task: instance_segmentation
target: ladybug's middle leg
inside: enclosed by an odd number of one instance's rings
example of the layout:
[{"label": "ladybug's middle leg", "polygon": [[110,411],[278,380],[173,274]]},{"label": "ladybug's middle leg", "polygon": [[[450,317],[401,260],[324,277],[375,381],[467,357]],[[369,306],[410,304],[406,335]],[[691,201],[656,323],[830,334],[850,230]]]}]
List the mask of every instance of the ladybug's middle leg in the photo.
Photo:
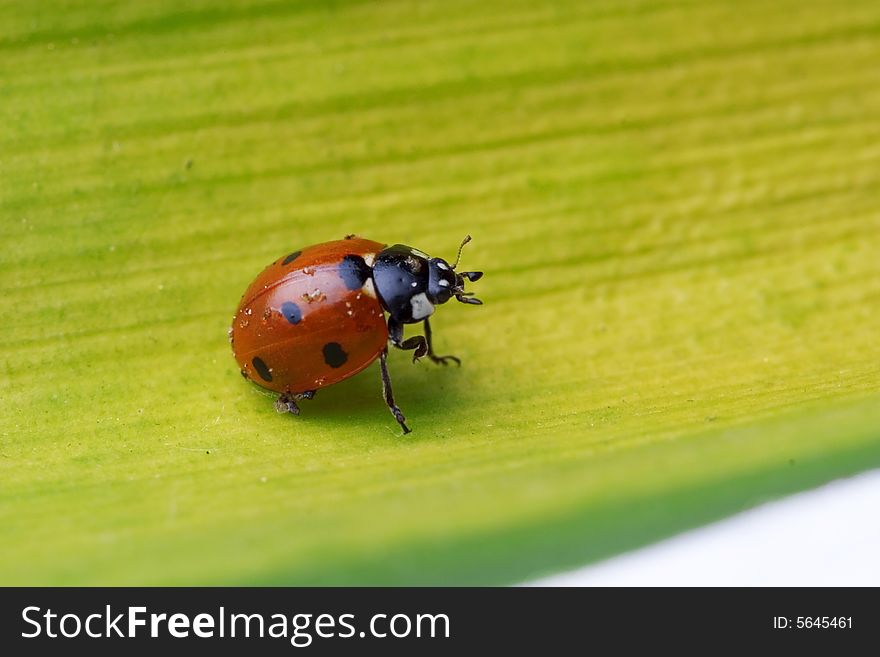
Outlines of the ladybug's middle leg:
[{"label": "ladybug's middle leg", "polygon": [[281,393],[275,403],[275,410],[279,413],[289,413],[297,415],[301,412],[295,401],[306,399],[312,399],[315,394],[316,390],[312,390],[301,393]]},{"label": "ladybug's middle leg", "polygon": [[405,423],[405,417],[400,409],[394,401],[390,378],[387,366],[387,354],[388,352],[387,347],[380,352],[380,366],[383,389],[383,396],[385,401],[391,412],[402,428],[405,434],[412,432]]}]

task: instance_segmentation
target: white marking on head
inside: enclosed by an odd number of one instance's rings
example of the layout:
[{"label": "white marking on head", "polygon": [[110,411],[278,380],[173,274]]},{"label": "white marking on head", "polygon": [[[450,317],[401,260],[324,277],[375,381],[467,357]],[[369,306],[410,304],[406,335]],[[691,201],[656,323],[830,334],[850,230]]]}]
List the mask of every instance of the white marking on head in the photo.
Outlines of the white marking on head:
[{"label": "white marking on head", "polygon": [[435,263],[438,268],[442,270],[449,270],[449,268],[445,263],[441,261],[438,261]]},{"label": "white marking on head", "polygon": [[413,281],[412,283],[411,281],[411,287],[415,287],[414,288],[418,286],[418,282],[417,281]]},{"label": "white marking on head", "polygon": [[413,319],[418,320],[424,319],[432,314],[434,310],[434,307],[427,298],[426,293],[420,293],[412,297],[410,301],[412,309],[412,315]]},{"label": "white marking on head", "polygon": [[363,254],[363,259],[366,264],[370,267],[372,267],[374,263],[376,255],[376,254],[373,253]]},{"label": "white marking on head", "polygon": [[447,287],[449,286],[449,282],[448,281],[444,279],[440,279],[438,282],[439,285],[443,287]]}]

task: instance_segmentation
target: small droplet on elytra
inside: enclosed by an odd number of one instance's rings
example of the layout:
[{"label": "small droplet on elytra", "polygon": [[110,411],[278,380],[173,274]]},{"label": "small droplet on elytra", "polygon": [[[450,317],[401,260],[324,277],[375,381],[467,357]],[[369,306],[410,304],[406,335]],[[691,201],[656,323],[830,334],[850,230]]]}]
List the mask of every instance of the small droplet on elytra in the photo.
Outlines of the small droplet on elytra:
[{"label": "small droplet on elytra", "polygon": [[311,292],[303,293],[302,298],[308,303],[312,303],[322,301],[326,298],[323,292],[319,289],[316,289]]}]

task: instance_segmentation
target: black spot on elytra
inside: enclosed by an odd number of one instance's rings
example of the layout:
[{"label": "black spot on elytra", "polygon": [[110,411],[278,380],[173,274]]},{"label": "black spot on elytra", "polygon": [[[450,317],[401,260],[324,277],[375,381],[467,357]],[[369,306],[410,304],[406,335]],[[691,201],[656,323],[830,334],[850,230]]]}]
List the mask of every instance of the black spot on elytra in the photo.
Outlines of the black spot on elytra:
[{"label": "black spot on elytra", "polygon": [[281,265],[288,265],[296,259],[301,255],[301,251],[295,251],[284,258]]},{"label": "black spot on elytra", "polygon": [[324,344],[323,353],[325,362],[330,366],[337,369],[347,362],[348,356],[343,350],[340,344],[335,342]]},{"label": "black spot on elytra", "polygon": [[341,262],[339,270],[339,274],[347,288],[350,290],[356,290],[362,287],[371,274],[371,270],[362,257],[355,255],[346,255]]},{"label": "black spot on elytra", "polygon": [[272,378],[271,372],[266,364],[262,359],[258,357],[254,357],[252,360],[252,364],[259,375],[264,381],[271,382]]},{"label": "black spot on elytra", "polygon": [[298,305],[292,302],[288,301],[281,304],[280,310],[287,321],[292,324],[298,324],[302,318],[302,313]]}]

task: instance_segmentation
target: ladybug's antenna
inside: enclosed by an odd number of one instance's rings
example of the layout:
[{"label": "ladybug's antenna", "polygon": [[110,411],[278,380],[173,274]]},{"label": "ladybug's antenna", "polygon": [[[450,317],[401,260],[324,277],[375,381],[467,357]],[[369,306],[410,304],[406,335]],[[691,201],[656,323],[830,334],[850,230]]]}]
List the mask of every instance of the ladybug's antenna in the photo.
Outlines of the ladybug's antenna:
[{"label": "ladybug's antenna", "polygon": [[[457,301],[467,304],[476,305],[482,305],[482,301],[474,296],[474,292],[464,292],[464,278],[472,282],[478,280],[482,277],[483,272],[469,272],[456,273],[456,285],[451,289]],[[470,235],[466,235],[459,247],[455,263],[450,266],[453,271],[459,263],[463,247],[472,239]]]},{"label": "ladybug's antenna", "polygon": [[461,243],[459,247],[455,263],[450,268],[454,270],[457,266],[459,262],[463,247],[472,239],[470,235],[466,235],[466,236]]}]

